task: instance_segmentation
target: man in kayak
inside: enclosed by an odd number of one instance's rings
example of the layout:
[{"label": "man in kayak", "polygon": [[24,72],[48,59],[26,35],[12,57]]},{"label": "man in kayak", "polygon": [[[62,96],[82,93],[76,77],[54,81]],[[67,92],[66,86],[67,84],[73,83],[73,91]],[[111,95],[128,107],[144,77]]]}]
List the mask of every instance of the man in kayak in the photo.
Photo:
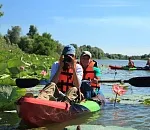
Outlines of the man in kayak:
[{"label": "man in kayak", "polygon": [[[49,100],[54,100],[59,99],[57,100],[62,100],[62,94],[61,96],[60,91],[63,93],[65,93],[67,97],[71,100],[73,100],[78,97],[77,93],[78,89],[81,84],[81,82],[83,75],[83,70],[81,65],[76,62],[75,53],[75,49],[72,45],[68,45],[66,46],[65,46],[60,57],[59,61],[55,62],[52,66],[51,71],[50,83],[43,89],[43,95],[42,92],[41,92],[38,97],[41,98],[43,98],[46,94],[46,96],[48,99]],[[46,93],[47,91],[47,95]]]},{"label": "man in kayak", "polygon": [[148,58],[146,65],[144,68],[148,69],[149,71],[150,67],[150,58]]},{"label": "man in kayak", "polygon": [[146,65],[148,67],[150,67],[150,58],[148,58]]},{"label": "man in kayak", "polygon": [[[98,68],[97,63],[96,61],[92,60],[92,54],[88,51],[83,51],[80,57],[80,63],[83,69],[83,81],[81,87],[81,91],[84,95],[84,96],[86,99],[90,99],[94,97],[96,97],[104,103],[105,99],[104,96],[100,90],[100,83],[97,82],[100,80],[101,72],[100,68]],[[86,81],[90,81],[89,83]],[[85,79],[85,83],[84,81]]]},{"label": "man in kayak", "polygon": [[134,68],[135,66],[134,67],[134,63],[131,58],[130,56],[129,58],[128,61],[129,59],[128,64],[129,69],[130,68]]}]

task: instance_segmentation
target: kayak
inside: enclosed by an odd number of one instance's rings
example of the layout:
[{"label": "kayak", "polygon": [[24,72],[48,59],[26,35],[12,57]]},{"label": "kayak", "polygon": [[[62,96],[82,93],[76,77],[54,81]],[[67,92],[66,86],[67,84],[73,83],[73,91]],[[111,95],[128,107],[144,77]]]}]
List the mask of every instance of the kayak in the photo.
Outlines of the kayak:
[{"label": "kayak", "polygon": [[121,66],[109,65],[110,70],[111,69],[120,70],[150,70],[150,67],[136,67],[130,68],[127,66]]},{"label": "kayak", "polygon": [[66,102],[62,102],[45,100],[40,99],[32,97],[21,97],[16,103],[16,107],[18,115],[26,125],[33,127],[39,127],[47,125],[45,124],[55,123],[59,123],[67,121],[77,117],[78,116],[85,113],[94,112],[98,111],[101,109],[101,105],[98,102],[90,100],[84,101],[80,103],[75,103],[72,105]]}]

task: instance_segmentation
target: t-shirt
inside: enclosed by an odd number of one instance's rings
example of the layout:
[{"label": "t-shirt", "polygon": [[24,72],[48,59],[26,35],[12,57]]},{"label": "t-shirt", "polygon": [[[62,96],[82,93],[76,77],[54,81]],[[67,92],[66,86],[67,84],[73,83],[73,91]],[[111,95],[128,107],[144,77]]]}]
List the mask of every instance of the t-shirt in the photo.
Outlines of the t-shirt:
[{"label": "t-shirt", "polygon": [[94,72],[97,77],[100,77],[101,76],[101,72],[100,68],[96,67],[93,67]]},{"label": "t-shirt", "polygon": [[[81,82],[83,75],[83,70],[81,65],[80,64],[76,64],[76,73],[79,81]],[[58,69],[59,65],[58,61],[56,62],[52,65],[51,73],[50,71],[51,75],[49,82],[51,82],[52,79],[56,73]]]}]

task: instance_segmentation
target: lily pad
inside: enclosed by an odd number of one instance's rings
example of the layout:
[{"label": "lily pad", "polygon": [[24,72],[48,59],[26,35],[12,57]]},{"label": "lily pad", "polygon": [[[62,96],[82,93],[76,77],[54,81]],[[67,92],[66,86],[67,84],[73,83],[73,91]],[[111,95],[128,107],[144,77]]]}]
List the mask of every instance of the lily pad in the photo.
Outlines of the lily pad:
[{"label": "lily pad", "polygon": [[5,85],[0,85],[0,110],[13,110],[15,109],[14,102],[22,96],[25,95],[26,91],[26,89],[21,89],[15,86]]},{"label": "lily pad", "polygon": [[15,80],[10,77],[6,77],[8,78],[0,79],[0,85],[8,85],[15,86],[16,85]]},{"label": "lily pad", "polygon": [[145,99],[143,102],[144,105],[150,105],[150,99]]}]

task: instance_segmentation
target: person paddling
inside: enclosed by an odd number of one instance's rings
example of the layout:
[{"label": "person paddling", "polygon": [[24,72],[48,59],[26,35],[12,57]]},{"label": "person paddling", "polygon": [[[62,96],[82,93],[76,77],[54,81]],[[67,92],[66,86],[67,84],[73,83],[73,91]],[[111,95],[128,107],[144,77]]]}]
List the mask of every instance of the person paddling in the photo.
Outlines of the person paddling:
[{"label": "person paddling", "polygon": [[150,70],[150,58],[148,58],[145,68],[149,68]]},{"label": "person paddling", "polygon": [[[96,96],[98,97],[98,99],[103,101],[103,103],[105,99],[101,91],[100,90],[100,84],[97,82],[100,80],[101,72],[100,68],[98,68],[97,63],[96,61],[92,60],[92,54],[88,51],[83,51],[80,57],[80,63],[83,68],[83,81],[81,87],[81,92],[85,95],[83,96],[87,99],[90,99]],[[90,81],[90,83],[84,82],[84,80],[86,80]]]},{"label": "person paddling", "polygon": [[56,62],[52,65],[51,72],[50,83],[47,85],[45,87],[43,93],[41,92],[38,97],[39,98],[43,98],[46,94],[44,91],[46,91],[48,92],[46,98],[47,96],[48,100],[63,100],[63,98],[61,94],[59,92],[60,90],[63,94],[64,92],[66,95],[71,101],[77,98],[78,97],[77,93],[79,86],[80,88],[82,78],[83,76],[83,70],[81,65],[76,62],[75,53],[75,49],[72,45],[69,45],[65,46],[62,52],[62,55],[60,56],[60,60]]},{"label": "person paddling", "polygon": [[149,66],[150,68],[150,58],[148,58],[146,65],[147,66]]},{"label": "person paddling", "polygon": [[129,69],[130,68],[134,68],[135,66],[134,67],[134,63],[131,58],[130,56],[129,58],[128,61],[129,59],[128,64]]}]

